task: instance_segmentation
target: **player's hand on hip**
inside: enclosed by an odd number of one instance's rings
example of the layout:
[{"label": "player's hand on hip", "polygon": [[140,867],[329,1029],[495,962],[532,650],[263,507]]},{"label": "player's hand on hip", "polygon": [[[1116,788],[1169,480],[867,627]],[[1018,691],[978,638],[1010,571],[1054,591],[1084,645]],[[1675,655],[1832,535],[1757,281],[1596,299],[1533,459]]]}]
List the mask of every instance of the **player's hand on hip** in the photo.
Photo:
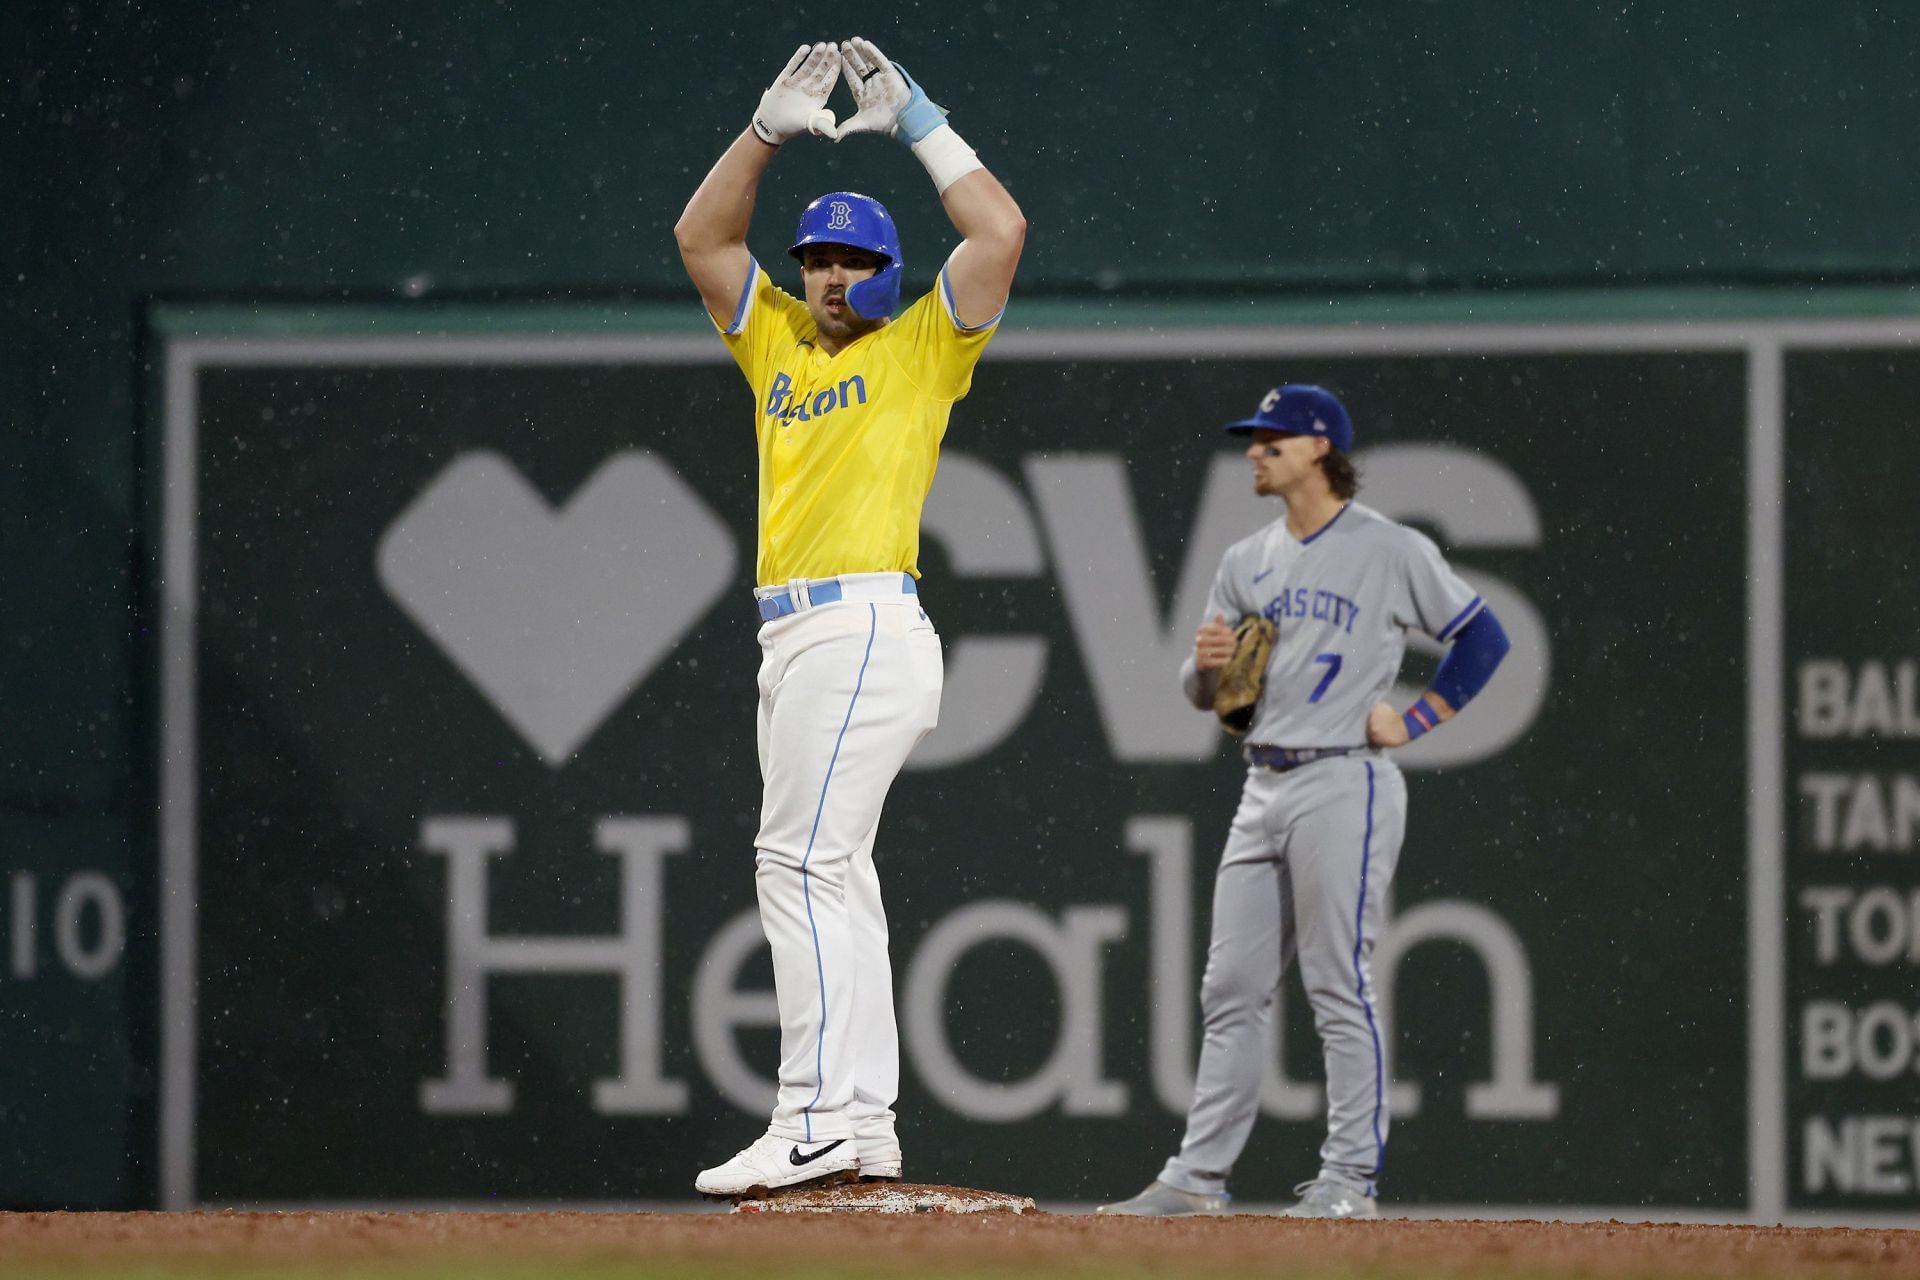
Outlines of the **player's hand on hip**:
[{"label": "player's hand on hip", "polygon": [[1390,748],[1404,745],[1411,740],[1402,716],[1387,702],[1381,701],[1374,704],[1369,711],[1366,723],[1367,740],[1371,746]]},{"label": "player's hand on hip", "polygon": [[756,135],[771,146],[779,146],[793,136],[810,131],[818,135],[837,139],[839,132],[834,115],[825,105],[840,74],[840,56],[830,41],[801,46],[762,97],[751,123]]},{"label": "player's hand on hip", "polygon": [[912,97],[909,79],[872,42],[857,36],[841,43],[838,50],[842,75],[852,92],[857,108],[855,114],[840,125],[835,136],[836,140],[858,133],[892,135]]},{"label": "player's hand on hip", "polygon": [[1223,614],[1216,614],[1214,618],[1202,624],[1196,635],[1194,655],[1196,670],[1200,672],[1217,671],[1226,666],[1234,653],[1235,637]]}]

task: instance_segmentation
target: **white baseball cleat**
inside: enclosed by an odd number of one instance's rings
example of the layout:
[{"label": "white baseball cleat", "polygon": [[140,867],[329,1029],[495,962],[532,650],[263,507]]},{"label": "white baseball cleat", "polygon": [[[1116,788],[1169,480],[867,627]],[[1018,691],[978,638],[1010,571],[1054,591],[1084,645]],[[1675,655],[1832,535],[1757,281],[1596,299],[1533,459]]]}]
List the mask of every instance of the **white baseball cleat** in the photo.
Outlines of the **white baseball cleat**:
[{"label": "white baseball cleat", "polygon": [[806,1183],[830,1184],[850,1180],[860,1168],[858,1149],[850,1138],[805,1143],[767,1133],[725,1163],[700,1173],[696,1179],[695,1189],[705,1196],[740,1198]]},{"label": "white baseball cleat", "polygon": [[903,1175],[903,1158],[900,1146],[896,1138],[880,1139],[856,1139],[859,1161],[859,1176],[862,1181],[899,1181]]},{"label": "white baseball cleat", "polygon": [[1131,1199],[1096,1207],[1095,1214],[1105,1216],[1190,1216],[1225,1214],[1232,1198],[1226,1193],[1208,1194],[1187,1192],[1156,1180]]},{"label": "white baseball cleat", "polygon": [[1379,1217],[1376,1200],[1361,1189],[1332,1179],[1320,1178],[1296,1186],[1293,1192],[1301,1197],[1300,1202],[1281,1213],[1283,1217],[1335,1219]]}]

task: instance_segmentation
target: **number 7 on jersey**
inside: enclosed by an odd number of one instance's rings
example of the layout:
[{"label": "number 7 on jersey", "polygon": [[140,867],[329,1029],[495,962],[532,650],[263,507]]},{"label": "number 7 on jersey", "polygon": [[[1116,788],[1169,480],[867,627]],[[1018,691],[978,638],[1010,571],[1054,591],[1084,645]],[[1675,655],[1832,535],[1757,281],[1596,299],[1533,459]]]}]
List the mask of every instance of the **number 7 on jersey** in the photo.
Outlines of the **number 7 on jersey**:
[{"label": "number 7 on jersey", "polygon": [[1315,657],[1314,662],[1327,664],[1328,669],[1309,698],[1309,703],[1318,703],[1340,671],[1342,663],[1341,655],[1334,653],[1323,653]]}]

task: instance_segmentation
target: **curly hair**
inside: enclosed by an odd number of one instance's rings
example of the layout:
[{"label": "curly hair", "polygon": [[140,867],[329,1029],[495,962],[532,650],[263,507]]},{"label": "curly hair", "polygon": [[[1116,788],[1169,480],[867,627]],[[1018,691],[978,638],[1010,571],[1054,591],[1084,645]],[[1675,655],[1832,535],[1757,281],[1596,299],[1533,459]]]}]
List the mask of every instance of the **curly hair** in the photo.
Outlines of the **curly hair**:
[{"label": "curly hair", "polygon": [[1349,455],[1338,448],[1331,448],[1318,461],[1334,495],[1341,500],[1351,500],[1356,494],[1359,484],[1357,469]]}]

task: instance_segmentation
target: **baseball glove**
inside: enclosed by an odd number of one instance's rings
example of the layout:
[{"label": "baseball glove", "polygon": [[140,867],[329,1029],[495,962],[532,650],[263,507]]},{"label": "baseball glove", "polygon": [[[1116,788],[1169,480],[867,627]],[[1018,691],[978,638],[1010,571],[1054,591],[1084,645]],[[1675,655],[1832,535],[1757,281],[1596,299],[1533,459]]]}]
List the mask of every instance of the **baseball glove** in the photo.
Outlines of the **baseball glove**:
[{"label": "baseball glove", "polygon": [[1235,626],[1235,649],[1226,666],[1219,670],[1213,709],[1226,732],[1234,736],[1244,736],[1251,728],[1262,689],[1266,668],[1277,634],[1275,623],[1258,614],[1248,614]]}]

